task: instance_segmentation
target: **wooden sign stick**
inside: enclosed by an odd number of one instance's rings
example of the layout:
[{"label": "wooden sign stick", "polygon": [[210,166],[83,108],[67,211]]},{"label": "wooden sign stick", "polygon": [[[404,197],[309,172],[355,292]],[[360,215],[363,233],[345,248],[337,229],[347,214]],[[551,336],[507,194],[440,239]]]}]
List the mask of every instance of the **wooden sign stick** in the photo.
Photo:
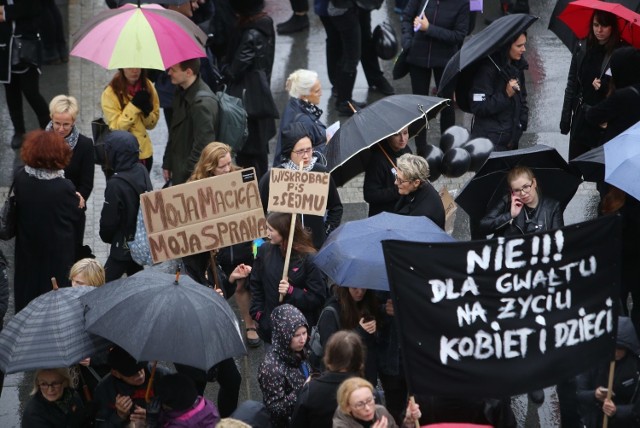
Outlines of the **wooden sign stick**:
[{"label": "wooden sign stick", "polygon": [[[606,398],[610,400],[612,398],[613,390],[612,392],[614,378],[615,366],[616,364],[615,359],[610,362],[609,376],[608,379],[607,392],[607,396]],[[603,420],[602,428],[608,428],[608,417],[605,413]]]},{"label": "wooden sign stick", "polygon": [[[291,220],[286,253],[283,271],[282,280],[288,281],[288,273],[293,242],[295,229],[296,220],[297,214],[293,213],[291,216]],[[282,303],[284,298],[285,294],[281,293],[279,297],[279,302]],[[303,169],[304,163],[302,160],[299,165],[299,170],[302,171]]]}]

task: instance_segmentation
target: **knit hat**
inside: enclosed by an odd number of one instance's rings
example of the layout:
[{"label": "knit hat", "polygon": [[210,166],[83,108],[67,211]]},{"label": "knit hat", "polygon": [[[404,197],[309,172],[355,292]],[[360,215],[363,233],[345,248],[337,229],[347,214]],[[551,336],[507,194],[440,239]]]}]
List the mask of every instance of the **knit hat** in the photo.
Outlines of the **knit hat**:
[{"label": "knit hat", "polygon": [[281,139],[281,156],[284,161],[288,160],[294,147],[299,140],[305,137],[311,138],[310,134],[307,128],[303,123],[299,122],[293,122],[286,127],[282,132]]},{"label": "knit hat", "polygon": [[264,0],[234,0],[229,2],[231,7],[236,14],[243,16],[252,16],[257,14],[264,9]]},{"label": "knit hat", "polygon": [[629,46],[616,49],[612,55],[610,60],[611,70],[616,89],[621,89],[628,86],[640,83],[640,50]]},{"label": "knit hat", "polygon": [[191,409],[198,397],[198,392],[192,379],[186,375],[181,373],[177,373],[164,376],[156,383],[155,391],[161,402],[173,410],[180,411]]},{"label": "knit hat", "polygon": [[137,362],[132,356],[119,346],[115,346],[108,352],[107,362],[111,369],[116,370],[122,375],[127,377],[135,375],[139,370],[145,368],[146,364],[145,362]]}]

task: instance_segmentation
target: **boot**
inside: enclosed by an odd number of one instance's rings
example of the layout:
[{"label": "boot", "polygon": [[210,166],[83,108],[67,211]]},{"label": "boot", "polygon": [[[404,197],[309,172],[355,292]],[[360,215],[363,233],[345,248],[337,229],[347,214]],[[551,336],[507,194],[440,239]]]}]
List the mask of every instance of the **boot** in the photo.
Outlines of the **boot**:
[{"label": "boot", "polygon": [[350,116],[353,114],[353,110],[349,105],[349,101],[356,110],[365,106],[367,104],[356,102],[352,100],[352,92],[356,78],[356,72],[341,72],[338,76],[338,80],[336,85],[337,91],[336,109],[341,116]]},{"label": "boot", "polygon": [[302,31],[309,27],[309,19],[307,14],[299,15],[294,13],[289,20],[286,21],[277,25],[277,30],[278,34],[290,34]]}]

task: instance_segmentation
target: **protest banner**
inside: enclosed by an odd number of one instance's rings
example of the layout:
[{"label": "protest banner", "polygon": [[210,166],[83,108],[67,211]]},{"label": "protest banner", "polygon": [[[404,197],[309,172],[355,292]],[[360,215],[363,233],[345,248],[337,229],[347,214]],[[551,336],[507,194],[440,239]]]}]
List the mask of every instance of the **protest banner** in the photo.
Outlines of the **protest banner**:
[{"label": "protest banner", "polygon": [[397,241],[382,241],[407,380],[411,393],[443,396],[504,397],[516,395],[555,384],[607,360],[613,351],[617,323],[618,291],[620,280],[620,218],[609,216],[553,231],[513,238],[465,242],[428,244]]},{"label": "protest banner", "polygon": [[154,263],[224,247],[266,236],[266,222],[260,197],[255,172],[252,168],[225,174],[142,194],[141,199],[145,226],[148,236],[152,258]]},{"label": "protest banner", "polygon": [[301,170],[293,170],[278,168],[271,168],[270,174],[268,211],[302,214],[306,214],[324,216],[326,209],[330,177],[329,173],[305,171]]}]

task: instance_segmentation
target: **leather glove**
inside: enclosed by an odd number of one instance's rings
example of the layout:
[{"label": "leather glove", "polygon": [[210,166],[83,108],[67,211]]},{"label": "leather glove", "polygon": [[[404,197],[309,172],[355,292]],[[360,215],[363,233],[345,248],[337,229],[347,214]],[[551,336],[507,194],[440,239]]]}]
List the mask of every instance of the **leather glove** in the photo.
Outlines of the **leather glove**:
[{"label": "leather glove", "polygon": [[560,131],[562,135],[567,135],[570,131],[570,122],[568,121],[562,120],[560,123]]},{"label": "leather glove", "polygon": [[145,90],[139,90],[134,96],[131,101],[132,104],[137,107],[142,111],[145,116],[148,116],[152,110],[151,98],[150,93]]},{"label": "leather glove", "polygon": [[161,404],[160,400],[157,396],[147,405],[146,412],[146,424],[147,428],[155,428],[159,427],[159,417],[161,408]]}]

